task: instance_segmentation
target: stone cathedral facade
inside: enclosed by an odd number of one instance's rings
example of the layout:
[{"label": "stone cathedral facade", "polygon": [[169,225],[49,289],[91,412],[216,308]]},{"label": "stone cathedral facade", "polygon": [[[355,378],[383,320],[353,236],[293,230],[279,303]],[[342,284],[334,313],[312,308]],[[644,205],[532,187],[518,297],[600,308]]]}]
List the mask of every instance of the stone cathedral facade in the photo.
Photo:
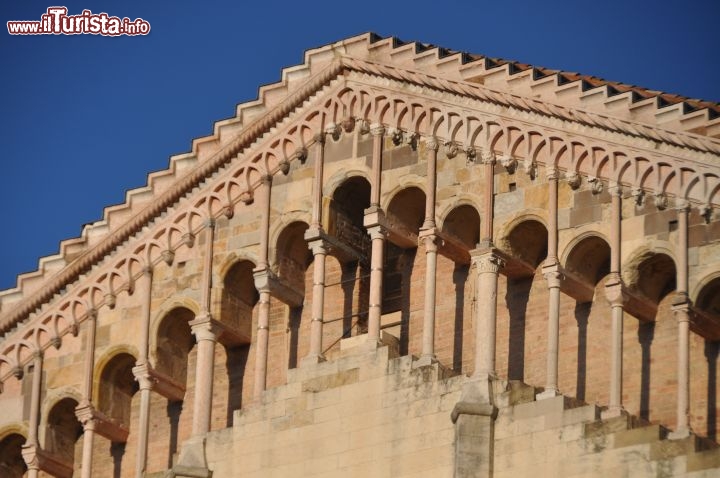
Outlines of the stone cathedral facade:
[{"label": "stone cathedral facade", "polygon": [[720,323],[720,105],[573,74],[365,34],[306,52],[303,64],[283,70],[281,82],[260,88],[258,100],[237,106],[237,116],[216,123],[213,135],[195,140],[191,152],[173,157],[167,170],[151,174],[147,186],[128,192],[126,203],[106,209],[102,220],[85,227],[81,237],[61,242],[59,255],[41,259],[38,271],[20,276],[16,288],[0,292],[0,477],[441,477],[720,476],[718,373]]}]

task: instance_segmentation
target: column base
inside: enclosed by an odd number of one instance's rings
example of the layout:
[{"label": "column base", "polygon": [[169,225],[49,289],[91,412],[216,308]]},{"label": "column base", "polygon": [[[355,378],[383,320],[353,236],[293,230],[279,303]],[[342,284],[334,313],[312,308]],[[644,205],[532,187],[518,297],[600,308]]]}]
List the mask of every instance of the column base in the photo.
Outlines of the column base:
[{"label": "column base", "polygon": [[621,407],[614,407],[606,409],[601,411],[601,419],[605,420],[606,419],[615,418],[623,416],[628,418],[629,414],[625,409]]},{"label": "column base", "polygon": [[537,394],[536,395],[536,400],[542,400],[556,397],[561,395],[559,391],[556,389],[547,389],[542,392]]},{"label": "column base", "polygon": [[212,478],[212,472],[208,467],[205,452],[205,437],[192,437],[183,444],[178,462],[172,469],[171,477],[179,478]]},{"label": "column base", "polygon": [[687,438],[691,435],[691,431],[689,427],[681,427],[683,428],[678,428],[678,429],[669,433],[668,434],[668,439],[673,440],[678,440]]},{"label": "column base", "polygon": [[326,360],[325,356],[321,354],[317,355],[309,355],[300,360],[300,367],[306,367],[316,365],[320,363],[325,362]]},{"label": "column base", "polygon": [[434,355],[424,355],[417,359],[412,362],[412,368],[414,369],[427,366],[431,366],[434,364],[438,363],[438,361]]}]

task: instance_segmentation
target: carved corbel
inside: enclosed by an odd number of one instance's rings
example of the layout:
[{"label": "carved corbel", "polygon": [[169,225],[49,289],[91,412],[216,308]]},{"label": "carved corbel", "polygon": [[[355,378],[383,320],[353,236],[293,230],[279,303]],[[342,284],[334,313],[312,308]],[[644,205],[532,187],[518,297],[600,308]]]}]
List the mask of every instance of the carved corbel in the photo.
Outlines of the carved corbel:
[{"label": "carved corbel", "polygon": [[174,261],[175,255],[174,251],[167,249],[169,250],[162,251],[161,256],[163,260],[168,266],[172,265]]},{"label": "carved corbel", "polygon": [[396,129],[392,128],[394,129],[389,130],[389,134],[394,145],[398,146],[402,144],[404,138],[403,131]]},{"label": "carved corbel", "polygon": [[465,149],[466,161],[468,163],[474,163],[477,157],[477,150],[473,147],[469,147]]},{"label": "carved corbel", "polygon": [[359,119],[361,120],[358,120],[359,128],[359,133],[362,135],[366,135],[370,133],[370,127],[367,121],[363,119]]},{"label": "carved corbel", "polygon": [[245,205],[249,205],[253,203],[254,199],[254,193],[252,190],[248,190],[243,192],[240,194],[240,201],[242,201]]},{"label": "carved corbel", "polygon": [[445,150],[446,156],[450,159],[454,158],[458,153],[459,151],[458,145],[455,142],[449,141],[445,143]]},{"label": "carved corbel", "polygon": [[644,199],[645,193],[643,189],[638,187],[633,187],[631,191],[631,195],[634,199],[636,206],[642,206],[644,202]]},{"label": "carved corbel", "polygon": [[706,224],[709,224],[711,222],[713,210],[712,205],[708,204],[707,204],[699,208],[700,215],[704,218]]},{"label": "carved corbel", "polygon": [[112,310],[115,308],[116,304],[116,295],[113,293],[109,293],[104,295],[104,303],[108,308]]},{"label": "carved corbel", "polygon": [[588,176],[587,180],[591,187],[591,192],[596,195],[602,193],[604,186],[601,180],[598,178],[594,176]]},{"label": "carved corbel", "polygon": [[348,117],[341,122],[341,125],[343,129],[346,133],[351,133],[354,129],[356,124],[356,120],[352,117]]},{"label": "carved corbel", "polygon": [[510,155],[502,155],[499,160],[500,164],[504,167],[509,174],[513,174],[517,166],[517,159]]},{"label": "carved corbel", "polygon": [[340,129],[335,123],[331,123],[326,126],[325,130],[325,134],[329,136],[334,140],[332,141],[338,141],[340,137]]},{"label": "carved corbel", "polygon": [[531,159],[527,158],[523,160],[523,170],[531,179],[535,179],[537,175],[537,164]]},{"label": "carved corbel", "polygon": [[667,208],[668,204],[668,199],[666,194],[662,192],[661,192],[654,194],[654,201],[656,206],[659,210],[663,210]]},{"label": "carved corbel", "polygon": [[581,178],[579,174],[575,171],[567,171],[565,174],[565,178],[568,184],[570,185],[571,189],[576,190],[578,189],[581,183]]},{"label": "carved corbel", "polygon": [[195,235],[189,232],[184,234],[183,235],[181,239],[183,243],[186,247],[191,248],[194,246],[195,240]]},{"label": "carved corbel", "polygon": [[484,164],[493,164],[496,162],[496,158],[495,153],[491,150],[483,149],[481,155],[481,162]]}]

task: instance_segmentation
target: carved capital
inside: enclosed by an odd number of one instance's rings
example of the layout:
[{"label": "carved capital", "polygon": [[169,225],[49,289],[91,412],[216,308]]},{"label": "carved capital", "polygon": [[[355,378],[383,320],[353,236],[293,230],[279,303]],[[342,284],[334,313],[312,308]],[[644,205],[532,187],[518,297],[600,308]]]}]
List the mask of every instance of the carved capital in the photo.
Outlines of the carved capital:
[{"label": "carved capital", "polygon": [[385,226],[377,224],[368,228],[368,233],[372,241],[373,240],[380,239],[385,240],[387,236],[388,232]]},{"label": "carved capital", "polygon": [[369,126],[369,131],[372,136],[383,136],[385,133],[385,126],[379,123],[374,123]]},{"label": "carved capital", "polygon": [[622,197],[623,191],[622,185],[619,183],[615,181],[610,181],[609,183],[608,192],[613,196],[615,196]]},{"label": "carved capital", "polygon": [[472,259],[476,266],[479,273],[487,273],[498,274],[501,269],[506,265],[503,259],[493,252],[486,252],[479,255],[475,255]]},{"label": "carved capital", "polygon": [[439,143],[437,138],[433,136],[430,136],[425,138],[425,146],[427,150],[437,152],[439,148]]},{"label": "carved capital", "polygon": [[329,247],[325,240],[321,239],[316,239],[318,240],[314,240],[308,244],[309,248],[312,252],[314,256],[319,255],[319,254],[323,255],[327,254]]},{"label": "carved capital", "polygon": [[442,245],[443,241],[438,235],[438,231],[435,227],[431,227],[426,229],[422,229],[419,234],[418,238],[419,246],[420,244],[424,245],[426,252],[437,252],[439,246]]},{"label": "carved capital", "polygon": [[685,199],[677,198],[675,202],[675,209],[680,213],[689,213],[690,209],[690,205],[689,201]]},{"label": "carved capital", "polygon": [[260,180],[261,184],[264,186],[269,187],[272,185],[273,177],[272,175],[268,174],[267,175],[263,175]]},{"label": "carved capital", "polygon": [[492,150],[484,149],[481,153],[481,162],[484,164],[493,164],[496,162],[496,158],[495,154]]},{"label": "carved capital", "polygon": [[629,295],[627,294],[622,280],[619,275],[619,274],[615,273],[610,275],[605,284],[604,290],[605,296],[609,304],[613,307],[617,307],[622,306],[627,303],[629,299]]},{"label": "carved capital", "polygon": [[545,173],[547,180],[557,180],[560,178],[560,174],[558,169],[553,165],[547,165],[545,169]]},{"label": "carved capital", "polygon": [[564,277],[557,262],[554,262],[543,266],[542,271],[544,277],[548,284],[548,288],[560,288],[561,282]]},{"label": "carved capital", "polygon": [[219,331],[216,321],[212,319],[211,315],[208,312],[200,315],[189,323],[192,332],[198,342],[205,340],[209,341],[216,342]]},{"label": "carved capital", "polygon": [[295,151],[292,156],[292,159],[296,159],[303,163],[307,160],[308,154],[308,149],[304,147],[300,147],[295,150]]},{"label": "carved capital", "polygon": [[150,367],[147,363],[143,363],[133,367],[132,371],[136,381],[138,382],[140,390],[152,390],[156,382],[151,372]]}]

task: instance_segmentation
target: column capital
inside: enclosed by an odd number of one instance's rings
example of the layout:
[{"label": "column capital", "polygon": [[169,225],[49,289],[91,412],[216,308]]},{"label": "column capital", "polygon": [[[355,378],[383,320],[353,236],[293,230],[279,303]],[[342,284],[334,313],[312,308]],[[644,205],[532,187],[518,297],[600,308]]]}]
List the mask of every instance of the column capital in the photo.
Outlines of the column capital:
[{"label": "column capital", "polygon": [[545,170],[545,172],[547,180],[558,180],[560,176],[558,168],[554,165],[550,164],[551,165],[546,165]]},{"label": "column capital", "polygon": [[498,274],[501,269],[505,266],[505,261],[492,249],[489,250],[471,251],[471,260],[477,267],[479,273],[489,273]]},{"label": "column capital", "polygon": [[267,186],[271,186],[273,181],[273,176],[270,174],[266,174],[262,176],[261,175],[260,181],[262,185]]},{"label": "column capital", "polygon": [[378,224],[367,228],[369,236],[370,236],[371,240],[380,239],[384,239],[387,237],[388,231],[386,227],[382,225]]},{"label": "column capital", "polygon": [[315,239],[308,243],[309,248],[312,252],[313,256],[321,255],[325,255],[328,253],[329,245],[324,239]]},{"label": "column capital", "polygon": [[140,390],[152,390],[154,386],[157,381],[153,376],[151,370],[150,365],[146,363],[142,363],[144,364],[139,364],[133,367],[132,371],[136,381],[138,382]]},{"label": "column capital", "polygon": [[555,262],[555,263],[544,265],[542,268],[542,272],[544,277],[548,284],[548,288],[560,288],[562,279],[565,278],[561,271],[559,263]]},{"label": "column capital", "polygon": [[385,132],[385,128],[383,124],[379,123],[374,123],[370,125],[370,134],[373,136],[383,136]]},{"label": "column capital", "polygon": [[421,229],[419,233],[418,238],[419,245],[421,244],[425,246],[426,252],[437,252],[439,246],[443,243],[442,239],[438,235],[438,231],[436,227],[431,227],[426,229]]},{"label": "column capital", "polygon": [[494,151],[487,149],[483,149],[481,153],[481,162],[484,164],[495,164],[496,160],[496,157]]},{"label": "column capital", "polygon": [[439,143],[438,139],[434,136],[427,136],[429,137],[425,137],[425,145],[427,150],[437,152],[439,148]]},{"label": "column capital", "polygon": [[88,399],[85,399],[76,407],[75,412],[76,417],[82,425],[84,430],[94,430],[96,423],[96,412],[94,407]]},{"label": "column capital", "polygon": [[675,201],[675,208],[678,212],[679,213],[688,213],[690,210],[690,202],[685,199],[677,198]]},{"label": "column capital", "polygon": [[217,321],[213,320],[209,313],[204,313],[189,322],[192,334],[195,335],[197,341],[199,342],[205,340],[215,342],[217,341],[217,337],[220,331]]},{"label": "column capital", "polygon": [[620,276],[618,273],[612,273],[604,285],[604,290],[605,296],[609,304],[613,307],[618,307],[622,306],[628,302],[629,298],[624,285]]},{"label": "column capital", "polygon": [[615,181],[609,181],[608,191],[612,197],[613,196],[622,197],[623,191],[623,189],[622,184]]}]

